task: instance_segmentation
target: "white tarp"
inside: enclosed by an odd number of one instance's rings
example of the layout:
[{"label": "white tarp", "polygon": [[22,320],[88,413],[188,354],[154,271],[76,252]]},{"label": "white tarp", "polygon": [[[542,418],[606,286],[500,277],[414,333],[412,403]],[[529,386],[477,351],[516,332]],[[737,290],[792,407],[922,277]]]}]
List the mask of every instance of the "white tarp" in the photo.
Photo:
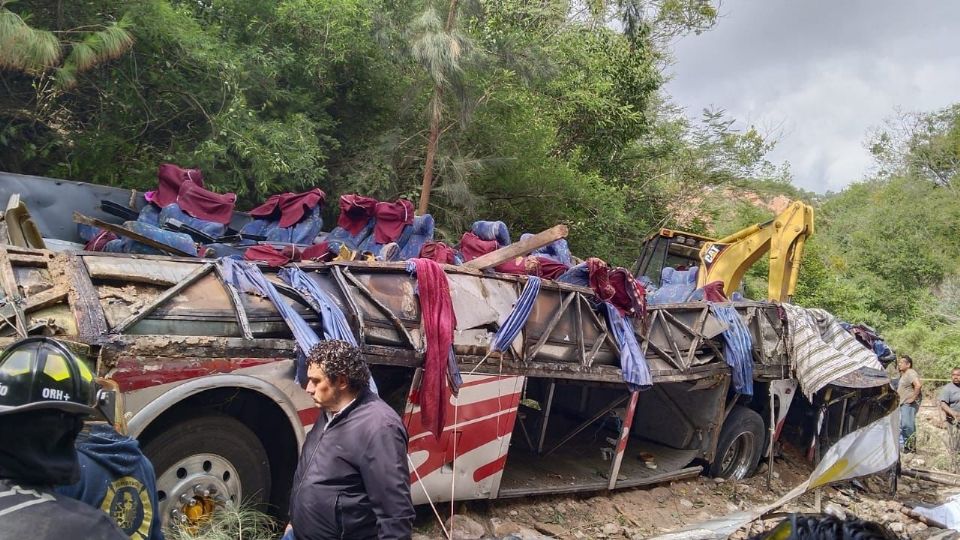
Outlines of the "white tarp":
[{"label": "white tarp", "polygon": [[683,530],[659,536],[654,540],[701,540],[726,538],[750,522],[798,497],[809,490],[831,483],[876,473],[892,467],[898,462],[899,410],[894,410],[891,414],[880,419],[843,437],[825,453],[820,463],[807,480],[774,503],[748,511],[734,513],[694,525]]},{"label": "white tarp", "polygon": [[960,494],[949,497],[944,504],[933,507],[926,507],[918,506],[914,507],[914,511],[918,513],[945,525],[949,528],[955,530],[960,531]]},{"label": "white tarp", "polygon": [[792,362],[792,366],[805,396],[812,401],[812,396],[819,390],[841,377],[864,367],[883,369],[876,355],[857,341],[855,337],[843,328],[836,317],[821,309],[808,309],[785,303],[781,305],[786,312],[789,333],[788,348]]}]

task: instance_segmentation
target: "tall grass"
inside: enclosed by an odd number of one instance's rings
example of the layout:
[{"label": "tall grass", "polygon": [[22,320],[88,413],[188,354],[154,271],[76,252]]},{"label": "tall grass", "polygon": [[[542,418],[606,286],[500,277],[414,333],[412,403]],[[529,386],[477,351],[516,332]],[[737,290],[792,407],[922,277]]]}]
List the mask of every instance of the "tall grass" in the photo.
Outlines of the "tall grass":
[{"label": "tall grass", "polygon": [[244,505],[239,507],[231,502],[220,508],[209,519],[197,526],[188,526],[176,525],[165,531],[167,540],[276,540],[280,535],[277,522],[267,514]]},{"label": "tall grass", "polygon": [[960,471],[954,470],[954,464],[947,443],[947,430],[937,425],[937,420],[939,413],[934,410],[930,410],[924,407],[921,414],[918,414],[917,423],[917,429],[915,434],[917,454],[924,460],[924,468],[956,473]]}]

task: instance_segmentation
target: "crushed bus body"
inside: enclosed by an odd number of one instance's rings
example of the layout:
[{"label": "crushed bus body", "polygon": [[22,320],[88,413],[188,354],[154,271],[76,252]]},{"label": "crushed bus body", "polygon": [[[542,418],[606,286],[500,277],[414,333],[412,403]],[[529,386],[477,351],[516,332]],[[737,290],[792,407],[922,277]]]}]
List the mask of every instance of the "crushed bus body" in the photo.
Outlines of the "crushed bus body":
[{"label": "crushed bus body", "polygon": [[[624,383],[618,341],[589,288],[543,280],[525,324],[504,353],[489,354],[492,337],[511,314],[528,278],[444,265],[457,322],[452,346],[463,381],[458,394],[443,403],[446,421],[438,438],[421,424],[419,391],[426,344],[416,283],[403,262],[300,263],[299,267],[342,311],[369,364],[380,395],[400,413],[408,430],[412,493],[415,502],[499,498],[613,489],[658,483],[707,472],[720,477],[746,477],[783,437],[815,453],[849,432],[887,413],[897,401],[879,364],[846,370],[843,357],[837,360],[841,374],[806,397],[796,373],[808,359],[798,357],[790,320],[793,310],[775,302],[689,302],[649,305],[645,317],[629,320],[653,381],[649,389],[631,392]],[[101,198],[127,204],[131,191],[59,181],[61,199],[46,205],[43,192],[52,180],[1,174],[0,199],[18,192],[51,249],[28,248],[0,237],[0,346],[24,334],[53,336],[83,344],[99,376],[112,378],[123,392],[129,435],[136,437],[156,467],[163,520],[180,519],[185,505],[214,493],[223,498],[266,503],[280,513],[285,510],[299,447],[319,413],[309,396],[294,382],[296,343],[284,315],[269,298],[240,292],[225,279],[222,260],[77,251],[69,217],[75,211],[95,216]],[[714,308],[731,307],[749,335],[753,395],[735,393],[723,335],[731,326]],[[322,311],[313,300],[278,277],[275,267],[261,269],[287,306],[314,328],[322,327]],[[832,321],[820,312],[814,318],[826,328]]]}]

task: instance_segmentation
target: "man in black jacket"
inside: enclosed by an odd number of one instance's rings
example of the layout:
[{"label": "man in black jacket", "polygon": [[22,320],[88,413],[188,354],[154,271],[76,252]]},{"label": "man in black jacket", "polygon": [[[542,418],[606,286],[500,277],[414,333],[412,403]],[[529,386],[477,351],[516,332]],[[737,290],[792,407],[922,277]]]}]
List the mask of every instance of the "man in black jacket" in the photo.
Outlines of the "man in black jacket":
[{"label": "man in black jacket", "polygon": [[61,540],[68,537],[95,540],[128,540],[105,513],[82,502],[54,493],[51,486],[76,482],[80,472],[74,442],[83,425],[84,418],[93,413],[97,400],[92,372],[62,344],[48,338],[28,338],[14,344],[0,355],[0,539]]},{"label": "man in black jacket", "polygon": [[290,503],[290,524],[285,538],[312,540],[339,538],[360,539],[407,539],[411,537],[414,512],[411,500],[407,456],[407,434],[397,413],[388,405],[368,389],[370,372],[358,348],[344,342],[332,340],[319,343],[310,350],[307,361],[308,391],[321,410],[321,415],[306,438],[295,475]]}]

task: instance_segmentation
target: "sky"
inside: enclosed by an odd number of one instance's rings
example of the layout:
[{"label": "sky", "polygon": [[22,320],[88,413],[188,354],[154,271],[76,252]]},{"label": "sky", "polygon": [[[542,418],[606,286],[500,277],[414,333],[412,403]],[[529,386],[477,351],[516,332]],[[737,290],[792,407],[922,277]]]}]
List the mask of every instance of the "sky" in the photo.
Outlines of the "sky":
[{"label": "sky", "polygon": [[718,25],[706,33],[679,38],[673,45],[674,64],[668,70],[672,77],[666,88],[675,103],[694,119],[707,107],[725,109],[741,129],[751,125],[779,140],[769,159],[775,163],[790,162],[794,185],[813,192],[838,191],[870,174],[873,162],[865,144],[871,129],[882,127],[884,120],[897,116],[897,111],[912,112],[932,111],[960,101],[960,0],[722,0]]}]

